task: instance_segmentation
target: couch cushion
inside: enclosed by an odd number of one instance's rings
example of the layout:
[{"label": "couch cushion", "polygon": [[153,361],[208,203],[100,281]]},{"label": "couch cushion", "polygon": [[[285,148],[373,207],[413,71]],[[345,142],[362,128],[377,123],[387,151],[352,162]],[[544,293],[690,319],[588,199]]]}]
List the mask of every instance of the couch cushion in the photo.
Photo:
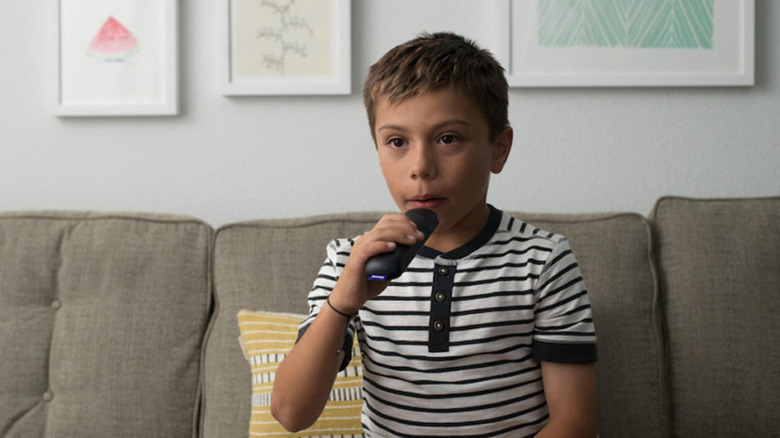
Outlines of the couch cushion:
[{"label": "couch cushion", "polygon": [[358,213],[291,219],[273,219],[227,225],[219,229],[216,235],[214,269],[214,290],[216,305],[215,317],[210,326],[206,343],[204,377],[204,412],[202,416],[202,437],[213,438],[247,436],[251,407],[251,374],[237,342],[239,336],[237,313],[242,309],[246,309],[305,314],[308,310],[306,298],[318,271],[326,257],[326,244],[334,237],[357,235],[371,228],[382,215],[378,213]]},{"label": "couch cushion", "polygon": [[714,200],[668,197],[658,200],[653,215],[656,233],[663,305],[668,323],[668,333],[671,364],[672,415],[674,436],[735,437],[776,436],[780,428],[780,352],[776,347],[780,340],[780,197],[757,199],[726,199]]},{"label": "couch cushion", "polygon": [[272,312],[263,312],[242,310],[237,315],[241,335],[240,343],[250,367],[252,375],[252,413],[248,430],[251,437],[264,437],[287,438],[304,436],[309,437],[330,437],[334,436],[356,438],[363,436],[361,419],[362,401],[362,362],[357,337],[353,341],[351,359],[346,369],[339,372],[336,376],[330,396],[320,416],[314,424],[306,429],[296,433],[287,432],[273,417],[270,411],[270,398],[277,368],[294,346],[297,339],[299,326],[306,316]]},{"label": "couch cushion", "polygon": [[0,437],[124,436],[151,437],[194,437],[199,388],[200,347],[208,318],[210,299],[209,275],[211,228],[195,220],[167,216],[134,214],[50,213],[0,213],[0,370]]},{"label": "couch cushion", "polygon": [[597,384],[599,407],[599,434],[601,438],[620,437],[655,437],[668,436],[668,396],[664,360],[664,351],[654,263],[652,257],[650,227],[644,217],[634,214],[554,215],[533,215],[522,213],[513,214],[543,229],[567,236],[580,265],[591,303],[598,342]]}]

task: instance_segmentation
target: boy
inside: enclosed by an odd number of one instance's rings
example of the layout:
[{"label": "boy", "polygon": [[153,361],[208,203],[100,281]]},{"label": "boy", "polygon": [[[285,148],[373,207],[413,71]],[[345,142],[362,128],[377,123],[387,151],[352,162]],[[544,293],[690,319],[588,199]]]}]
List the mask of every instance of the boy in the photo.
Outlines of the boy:
[{"label": "boy", "polygon": [[397,244],[410,245],[424,238],[408,217],[398,214],[384,216],[373,229],[355,239],[335,239],[328,247],[328,256],[309,296],[311,314],[302,324],[298,343],[278,369],[272,396],[271,413],[289,430],[303,430],[315,421],[324,406],[338,369],[346,365],[354,332],[359,337],[364,367],[364,404],[362,420],[366,436],[596,436],[595,337],[589,303],[574,255],[564,237],[539,230],[490,206],[486,201],[490,173],[500,173],[512,147],[513,133],[507,119],[507,84],[501,67],[490,54],[455,34],[425,34],[391,50],[371,68],[364,89],[364,98],[383,176],[400,211],[423,207],[436,212],[440,223],[402,277],[386,282],[368,281],[364,266],[371,256],[392,250]]}]

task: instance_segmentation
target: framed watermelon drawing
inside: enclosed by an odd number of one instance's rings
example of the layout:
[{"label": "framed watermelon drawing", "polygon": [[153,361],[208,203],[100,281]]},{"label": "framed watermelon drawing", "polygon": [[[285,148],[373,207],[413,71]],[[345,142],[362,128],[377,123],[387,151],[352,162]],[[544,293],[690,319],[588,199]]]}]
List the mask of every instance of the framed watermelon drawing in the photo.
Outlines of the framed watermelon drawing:
[{"label": "framed watermelon drawing", "polygon": [[220,38],[219,62],[220,92],[225,95],[327,95],[350,94],[351,88],[350,0],[217,0]]},{"label": "framed watermelon drawing", "polygon": [[55,94],[54,111],[57,116],[149,116],[178,114],[178,0],[52,0],[54,4],[55,35],[54,76]]},{"label": "framed watermelon drawing", "polygon": [[754,30],[755,0],[501,0],[503,22],[501,40],[504,45],[500,52],[510,86],[521,87],[576,86],[754,86]]}]

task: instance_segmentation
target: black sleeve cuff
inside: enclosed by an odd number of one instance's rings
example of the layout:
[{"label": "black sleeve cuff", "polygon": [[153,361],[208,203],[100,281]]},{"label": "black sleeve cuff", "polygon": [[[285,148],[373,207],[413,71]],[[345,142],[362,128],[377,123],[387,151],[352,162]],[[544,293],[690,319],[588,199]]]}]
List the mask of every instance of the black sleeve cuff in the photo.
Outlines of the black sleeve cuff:
[{"label": "black sleeve cuff", "polygon": [[533,357],[540,361],[563,363],[592,363],[597,361],[597,349],[595,343],[572,344],[546,343],[538,341],[533,341]]},{"label": "black sleeve cuff", "polygon": [[347,331],[344,338],[344,342],[342,346],[342,350],[345,353],[344,358],[339,368],[339,371],[342,371],[346,369],[351,360],[352,356],[353,337],[349,331]]}]

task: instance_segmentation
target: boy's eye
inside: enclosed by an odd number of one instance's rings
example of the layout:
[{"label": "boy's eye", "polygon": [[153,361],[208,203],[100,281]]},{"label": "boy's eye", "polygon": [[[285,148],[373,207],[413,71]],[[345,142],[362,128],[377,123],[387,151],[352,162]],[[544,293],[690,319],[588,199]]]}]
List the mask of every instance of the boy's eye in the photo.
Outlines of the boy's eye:
[{"label": "boy's eye", "polygon": [[398,148],[403,147],[405,143],[403,139],[397,138],[391,138],[388,143],[393,147]]},{"label": "boy's eye", "polygon": [[457,137],[453,135],[443,135],[440,139],[440,141],[444,144],[450,144],[454,143],[457,139]]}]

